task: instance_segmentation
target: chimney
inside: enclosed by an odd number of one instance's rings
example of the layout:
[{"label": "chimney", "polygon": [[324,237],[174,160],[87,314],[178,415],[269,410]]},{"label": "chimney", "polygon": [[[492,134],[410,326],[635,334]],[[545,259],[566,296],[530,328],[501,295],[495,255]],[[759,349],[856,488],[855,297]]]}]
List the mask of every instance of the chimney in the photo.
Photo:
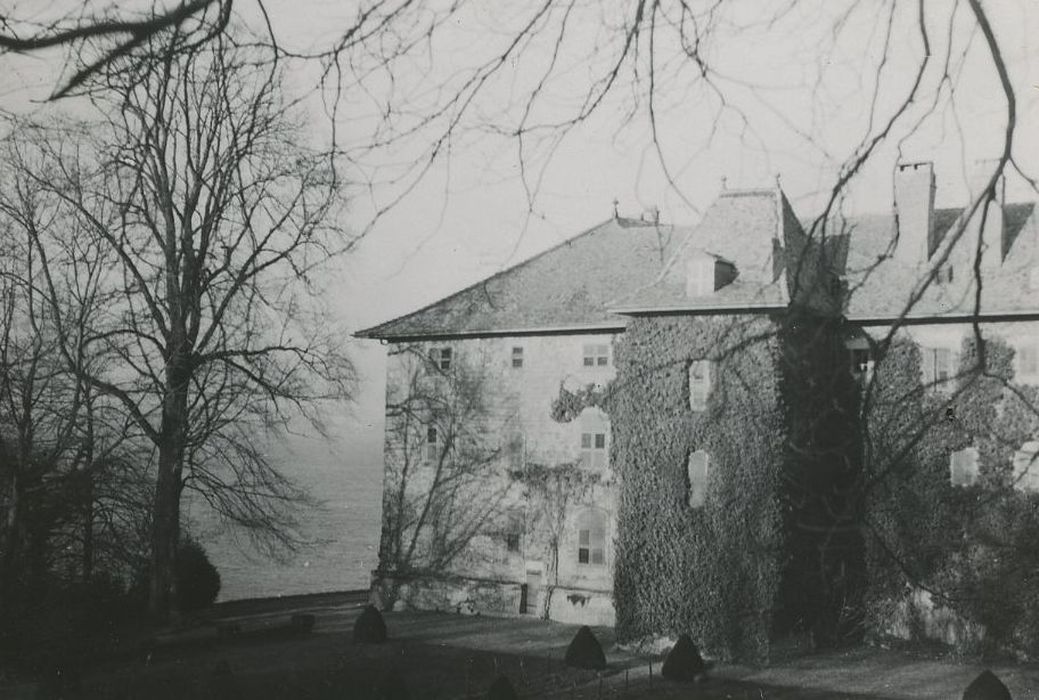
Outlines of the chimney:
[{"label": "chimney", "polygon": [[[983,198],[969,223],[966,237],[970,252],[977,249],[977,237],[982,236],[982,266],[999,267],[1007,252],[1004,229],[1005,177],[1001,172],[994,186],[994,197],[985,212],[985,190],[998,164],[998,159],[975,160],[970,179],[970,199],[967,206],[973,206],[975,199]],[[985,219],[982,227],[983,214]]]},{"label": "chimney", "polygon": [[645,209],[642,215],[642,220],[651,224],[658,225],[660,221],[660,212],[658,206],[652,205]]},{"label": "chimney", "polygon": [[894,181],[895,199],[895,211],[897,219],[897,241],[893,258],[907,265],[921,265],[927,262],[932,249],[934,234],[934,205],[935,183],[932,162],[927,162],[897,164]]}]

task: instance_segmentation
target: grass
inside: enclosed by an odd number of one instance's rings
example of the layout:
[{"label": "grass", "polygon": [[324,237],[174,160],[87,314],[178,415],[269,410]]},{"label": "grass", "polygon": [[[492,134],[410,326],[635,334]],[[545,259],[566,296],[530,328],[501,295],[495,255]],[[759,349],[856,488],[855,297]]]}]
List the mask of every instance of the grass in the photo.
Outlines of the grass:
[{"label": "grass", "polygon": [[[437,613],[390,613],[385,616],[391,640],[381,645],[354,644],[351,629],[361,607],[350,603],[308,608],[305,601],[262,610],[251,609],[206,620],[205,624],[166,635],[161,644],[148,648],[126,642],[118,655],[94,655],[79,665],[81,679],[53,676],[42,679],[42,697],[97,698],[288,698],[298,700],[313,698],[380,698],[391,674],[402,680],[412,699],[482,698],[498,674],[506,674],[521,698],[621,699],[662,698],[749,700],[904,698],[956,698],[981,668],[940,657],[868,648],[785,658],[768,668],[719,666],[704,684],[674,683],[660,678],[661,657],[642,657],[616,649],[611,629],[595,630],[607,654],[608,670],[600,672],[568,668],[561,659],[577,627],[529,619],[496,619]],[[1020,665],[996,669],[1017,700],[1039,697],[1039,667]],[[318,620],[313,632],[290,629],[290,615],[310,609]],[[0,687],[0,697],[37,697],[37,687]],[[239,624],[243,634],[221,639],[216,635],[215,622]]]}]

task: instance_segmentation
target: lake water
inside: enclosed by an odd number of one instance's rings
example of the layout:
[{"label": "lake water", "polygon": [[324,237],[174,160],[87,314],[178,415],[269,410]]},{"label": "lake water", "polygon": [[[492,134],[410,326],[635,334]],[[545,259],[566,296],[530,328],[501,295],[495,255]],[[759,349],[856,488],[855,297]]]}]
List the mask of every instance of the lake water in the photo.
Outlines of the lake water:
[{"label": "lake water", "polygon": [[190,507],[189,511],[211,560],[219,571],[222,583],[218,601],[368,588],[371,570],[376,567],[381,510],[382,464],[346,465],[323,460],[287,463],[284,471],[310,490],[312,495],[324,502],[322,507],[306,511],[303,520],[306,537],[322,541],[301,551],[288,562],[275,562],[260,555],[228,534],[217,534],[209,517],[202,508]]}]

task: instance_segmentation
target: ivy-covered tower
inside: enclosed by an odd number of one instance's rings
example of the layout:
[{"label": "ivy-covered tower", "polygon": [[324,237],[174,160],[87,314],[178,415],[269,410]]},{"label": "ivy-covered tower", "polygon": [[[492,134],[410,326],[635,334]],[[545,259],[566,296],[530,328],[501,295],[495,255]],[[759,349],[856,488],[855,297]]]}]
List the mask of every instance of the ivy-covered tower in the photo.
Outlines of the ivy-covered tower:
[{"label": "ivy-covered tower", "polygon": [[620,636],[692,632],[711,652],[731,657],[767,660],[771,638],[794,629],[832,635],[862,562],[862,548],[842,497],[853,485],[858,463],[854,441],[855,395],[839,322],[840,286],[830,274],[823,246],[812,246],[779,188],[723,192],[656,281],[615,305],[615,310],[632,318],[616,351],[618,372],[609,406],[613,435],[613,460],[621,479],[615,588]]}]

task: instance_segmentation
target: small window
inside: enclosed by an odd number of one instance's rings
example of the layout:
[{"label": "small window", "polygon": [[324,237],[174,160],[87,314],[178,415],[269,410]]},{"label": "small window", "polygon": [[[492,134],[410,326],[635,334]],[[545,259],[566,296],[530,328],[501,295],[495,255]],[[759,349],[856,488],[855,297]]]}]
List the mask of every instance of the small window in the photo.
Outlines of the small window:
[{"label": "small window", "polygon": [[430,460],[436,460],[438,457],[438,429],[434,426],[427,427],[426,444],[426,458]]},{"label": "small window", "polygon": [[507,551],[512,552],[520,552],[520,533],[507,533],[505,537]]},{"label": "small window", "polygon": [[605,520],[602,515],[593,511],[587,511],[578,519],[578,537],[577,560],[578,565],[603,566],[605,562]]},{"label": "small window", "polygon": [[517,346],[512,348],[511,355],[511,367],[514,369],[519,369],[524,367],[524,347]]},{"label": "small window", "polygon": [[689,396],[690,408],[694,411],[700,412],[706,410],[707,402],[710,390],[711,363],[706,360],[693,360],[689,366]]},{"label": "small window", "polygon": [[447,371],[451,369],[453,353],[451,348],[446,347],[434,348],[430,350],[430,360],[436,368],[442,371]]},{"label": "small window", "polygon": [[581,463],[583,467],[591,469],[602,469],[606,463],[606,437],[605,433],[600,433],[581,433]]},{"label": "small window", "polygon": [[954,279],[954,269],[950,262],[942,265],[936,270],[935,277],[936,282],[941,285],[951,284]]},{"label": "small window", "polygon": [[948,348],[933,348],[921,347],[921,360],[922,380],[925,386],[934,387],[950,380],[952,376],[952,366],[953,352]]},{"label": "small window", "polygon": [[609,344],[586,344],[583,348],[583,367],[604,367],[609,365]]},{"label": "small window", "polygon": [[874,363],[869,349],[851,349],[851,371],[853,376],[857,379],[868,379],[872,372]]},{"label": "small window", "polygon": [[688,504],[690,508],[700,508],[705,504],[708,484],[709,460],[708,454],[700,449],[690,453],[687,466],[688,484]]},{"label": "small window", "polygon": [[1017,374],[1021,376],[1034,377],[1039,373],[1039,351],[1035,345],[1022,345],[1017,350]]},{"label": "small window", "polygon": [[950,455],[950,481],[953,486],[970,486],[976,483],[978,476],[978,450],[972,447],[954,452]]},{"label": "small window", "polygon": [[1012,463],[1014,478],[1013,485],[1016,490],[1028,492],[1039,491],[1039,442],[1029,441],[1023,444],[1020,449],[1016,451],[1012,459]]},{"label": "small window", "polygon": [[525,438],[523,434],[519,432],[514,432],[509,437],[505,449],[507,459],[510,468],[515,470],[523,467],[525,463]]}]

